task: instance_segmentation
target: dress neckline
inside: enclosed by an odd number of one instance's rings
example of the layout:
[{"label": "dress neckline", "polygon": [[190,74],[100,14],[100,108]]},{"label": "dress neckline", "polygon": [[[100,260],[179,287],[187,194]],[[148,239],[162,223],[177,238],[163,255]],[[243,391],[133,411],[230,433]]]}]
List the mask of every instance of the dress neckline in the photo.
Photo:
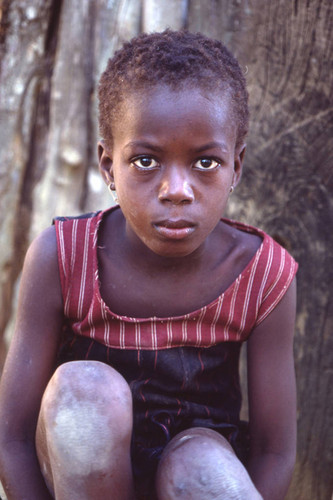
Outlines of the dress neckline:
[{"label": "dress neckline", "polygon": [[269,244],[270,237],[263,231],[253,226],[234,220],[222,217],[221,221],[241,231],[256,235],[263,239],[257,250],[243,270],[227,288],[227,289],[212,301],[200,308],[183,315],[164,317],[132,317],[118,314],[113,312],[104,300],[101,293],[100,286],[100,281],[97,250],[98,248],[98,233],[102,221],[105,216],[115,210],[120,208],[118,204],[103,211],[98,212],[94,229],[94,240],[97,244],[94,247],[94,254],[93,256],[95,280],[95,288],[94,292],[97,296],[98,300],[102,305],[107,314],[120,321],[139,323],[158,321],[160,322],[188,320],[194,320],[204,315],[207,309],[213,308],[226,297],[232,293],[242,279],[249,274],[266,246]]}]

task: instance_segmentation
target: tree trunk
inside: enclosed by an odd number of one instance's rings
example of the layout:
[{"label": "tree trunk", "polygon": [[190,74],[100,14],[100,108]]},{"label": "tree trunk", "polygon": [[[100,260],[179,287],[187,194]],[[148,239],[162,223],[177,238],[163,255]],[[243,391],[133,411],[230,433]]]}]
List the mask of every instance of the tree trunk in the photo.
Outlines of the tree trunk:
[{"label": "tree trunk", "polygon": [[228,215],[263,228],[291,251],[301,265],[298,275],[298,314],[295,341],[295,353],[298,393],[298,460],[288,500],[329,500],[333,487],[332,466],[332,370],[331,365],[333,314],[332,306],[333,250],[333,179],[330,171],[332,163],[332,41],[333,9],[330,0],[206,0],[140,0],[1,0],[0,5],[1,28],[0,35],[1,78],[0,125],[0,312],[0,368],[6,352],[5,338],[11,335],[16,286],[27,247],[33,236],[49,225],[53,216],[105,208],[112,203],[97,170],[96,144],[98,139],[96,92],[97,82],[109,56],[126,40],[140,32],[184,27],[221,39],[236,55],[247,72],[250,96],[251,123],[243,182],[232,197]]}]

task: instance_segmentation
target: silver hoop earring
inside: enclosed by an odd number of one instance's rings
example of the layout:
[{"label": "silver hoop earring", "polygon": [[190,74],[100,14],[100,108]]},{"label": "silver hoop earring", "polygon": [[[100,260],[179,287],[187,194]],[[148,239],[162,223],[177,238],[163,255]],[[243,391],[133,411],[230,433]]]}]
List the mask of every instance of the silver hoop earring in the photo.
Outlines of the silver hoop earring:
[{"label": "silver hoop earring", "polygon": [[230,194],[232,194],[234,190],[234,186],[232,185],[231,184],[230,190]]},{"label": "silver hoop earring", "polygon": [[114,185],[115,184],[111,182],[108,184],[108,188],[113,198],[115,204],[119,204],[119,203],[116,191]]}]

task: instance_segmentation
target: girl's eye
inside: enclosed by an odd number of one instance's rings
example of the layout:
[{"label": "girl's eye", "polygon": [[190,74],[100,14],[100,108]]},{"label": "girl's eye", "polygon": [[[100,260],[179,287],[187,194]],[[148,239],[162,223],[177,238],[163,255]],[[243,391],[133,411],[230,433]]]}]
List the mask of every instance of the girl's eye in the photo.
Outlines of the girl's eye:
[{"label": "girl's eye", "polygon": [[195,162],[194,167],[198,169],[205,170],[209,170],[217,168],[220,164],[219,162],[211,158],[202,158]]},{"label": "girl's eye", "polygon": [[132,161],[132,164],[139,168],[144,169],[153,169],[157,167],[159,165],[157,161],[150,157],[141,157]]}]

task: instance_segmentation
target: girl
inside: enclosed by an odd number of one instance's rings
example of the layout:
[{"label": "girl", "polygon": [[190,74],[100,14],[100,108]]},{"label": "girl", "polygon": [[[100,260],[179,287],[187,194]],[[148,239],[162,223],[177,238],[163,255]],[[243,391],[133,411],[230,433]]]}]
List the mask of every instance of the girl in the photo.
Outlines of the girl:
[{"label": "girl", "polygon": [[[241,178],[248,121],[247,94],[244,78],[237,62],[223,45],[200,34],[168,31],[134,38],[111,58],[99,86],[101,142],[98,147],[100,172],[109,188],[117,195],[119,204],[108,210],[76,218],[60,218],[34,241],[28,252],[23,272],[16,330],[9,352],[1,385],[1,477],[9,499],[177,499],[282,499],[286,495],[295,457],[296,426],[293,351],[296,264],[292,257],[265,233],[249,226],[222,218],[229,196]],[[239,350],[245,340],[248,346],[249,430],[239,419],[241,400],[238,375]]]}]

